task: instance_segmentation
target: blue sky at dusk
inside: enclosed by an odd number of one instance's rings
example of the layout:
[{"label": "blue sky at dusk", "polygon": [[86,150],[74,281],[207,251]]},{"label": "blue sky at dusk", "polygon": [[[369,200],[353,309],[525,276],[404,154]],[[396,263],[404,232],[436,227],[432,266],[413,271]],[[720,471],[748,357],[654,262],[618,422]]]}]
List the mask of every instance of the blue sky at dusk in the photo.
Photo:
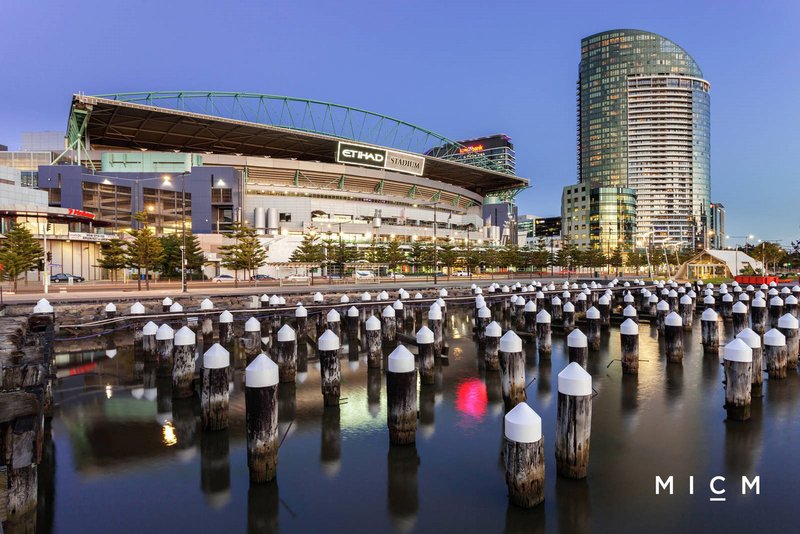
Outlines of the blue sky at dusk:
[{"label": "blue sky at dusk", "polygon": [[658,33],[676,42],[693,56],[712,85],[712,200],[726,204],[728,234],[789,241],[800,238],[800,128],[800,40],[797,33],[800,2],[688,1],[501,2],[497,1],[270,1],[246,2],[129,0],[125,2],[4,0],[0,5],[0,48],[3,52],[0,109],[0,144],[18,147],[20,131],[65,129],[71,94],[159,90],[205,90],[257,92],[320,99],[390,115],[457,139],[501,132],[511,136],[516,147],[518,174],[531,179],[532,188],[519,195],[520,212],[546,216],[559,213],[561,187],[576,180],[576,82],[581,37],[612,28],[636,28]]}]

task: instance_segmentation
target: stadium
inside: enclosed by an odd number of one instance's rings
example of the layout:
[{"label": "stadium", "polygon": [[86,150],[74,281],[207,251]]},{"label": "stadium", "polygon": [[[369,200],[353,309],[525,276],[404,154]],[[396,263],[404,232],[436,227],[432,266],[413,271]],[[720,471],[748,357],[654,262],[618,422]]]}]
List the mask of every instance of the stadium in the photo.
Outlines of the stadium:
[{"label": "stadium", "polygon": [[286,261],[307,233],[325,234],[356,244],[396,239],[405,244],[415,240],[499,244],[514,233],[485,217],[485,205],[510,202],[529,183],[493,157],[483,156],[478,149],[400,120],[355,108],[319,101],[261,94],[206,92],[149,92],[91,96],[76,94],[72,99],[67,128],[67,149],[52,165],[39,167],[38,187],[48,192],[48,205],[91,212],[105,224],[104,232],[121,232],[131,227],[133,213],[144,212],[157,233],[179,232],[183,225],[198,236],[210,262],[234,221],[254,227],[272,263]]}]

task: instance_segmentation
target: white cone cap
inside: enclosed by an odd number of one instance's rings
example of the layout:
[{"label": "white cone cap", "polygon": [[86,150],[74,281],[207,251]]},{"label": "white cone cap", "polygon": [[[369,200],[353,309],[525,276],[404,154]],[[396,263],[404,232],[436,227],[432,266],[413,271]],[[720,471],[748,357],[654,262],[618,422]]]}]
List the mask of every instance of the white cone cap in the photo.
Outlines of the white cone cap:
[{"label": "white cone cap", "polygon": [[[752,308],[753,307],[762,308],[766,307],[766,302],[764,299],[759,297],[755,297],[751,303]],[[788,303],[788,298],[787,301]]]},{"label": "white cone cap", "polygon": [[131,314],[144,314],[146,310],[145,309],[145,308],[141,303],[137,301],[131,306],[130,311]]},{"label": "white cone cap", "polygon": [[179,313],[183,311],[183,308],[181,304],[177,302],[175,302],[170,306],[169,311],[172,313]]},{"label": "white cone cap", "polygon": [[524,312],[535,312],[536,310],[536,305],[534,301],[535,300],[530,300],[525,303],[524,310]]},{"label": "white cone cap", "polygon": [[474,294],[481,294],[483,293],[483,289],[479,287],[477,287],[474,292],[476,293]]},{"label": "white cone cap", "polygon": [[733,297],[729,294],[724,294],[722,297],[722,301],[725,302],[733,302]]},{"label": "white cone cap", "polygon": [[211,310],[215,307],[213,303],[210,299],[206,298],[200,304],[200,310],[206,311],[207,310]]},{"label": "white cone cap", "polygon": [[375,331],[381,329],[381,323],[379,319],[373,315],[366,320],[365,326],[366,331]]},{"label": "white cone cap", "polygon": [[583,348],[588,347],[588,342],[587,337],[580,329],[574,329],[568,336],[567,341],[568,347],[579,348]]},{"label": "white cone cap", "polygon": [[561,300],[558,296],[556,296],[551,299],[551,304],[554,305],[561,305],[562,301]]},{"label": "white cone cap", "polygon": [[776,296],[774,296],[770,301],[770,306],[774,306],[779,307],[783,306],[783,301],[780,297]]},{"label": "white cone cap", "polygon": [[665,325],[670,326],[683,326],[683,322],[681,316],[675,312],[671,312],[665,319]]},{"label": "white cone cap", "polygon": [[174,338],[174,330],[166,323],[159,326],[156,335],[156,340],[169,340]]},{"label": "white cone cap", "polygon": [[347,316],[350,317],[358,317],[359,315],[359,310],[355,306],[351,306],[348,310],[347,312]]},{"label": "white cone cap", "polygon": [[536,319],[536,323],[547,324],[551,323],[551,316],[544,308],[537,313]]},{"label": "white cone cap", "polygon": [[665,300],[659,300],[657,305],[656,303],[656,310],[661,311],[665,311],[669,310],[669,304],[670,303]]},{"label": "white cone cap", "polygon": [[328,351],[339,350],[340,346],[340,341],[338,336],[334,332],[330,330],[326,330],[318,339],[317,347],[319,351]]},{"label": "white cone cap", "polygon": [[741,339],[752,349],[761,349],[761,339],[759,335],[750,328],[745,328],[735,337]]},{"label": "white cone cap", "polygon": [[742,362],[752,362],[752,349],[748,346],[746,342],[739,338],[736,338],[723,347],[723,360]]},{"label": "white cone cap", "polygon": [[388,357],[388,372],[397,373],[402,373],[413,372],[415,369],[414,356],[404,345],[398,345],[397,348],[392,351]]},{"label": "white cone cap", "polygon": [[571,302],[567,302],[563,307],[563,311],[568,313],[576,311],[574,306]]},{"label": "white cone cap", "polygon": [[500,325],[495,321],[486,326],[485,333],[485,337],[498,337],[498,338],[502,336],[502,329]]},{"label": "white cone cap", "polygon": [[598,305],[606,305],[606,306],[610,304],[610,300],[608,296],[604,295],[601,295],[598,300]]},{"label": "white cone cap", "polygon": [[522,352],[522,341],[520,337],[513,331],[509,330],[501,338],[499,344],[499,350],[502,352],[509,353]]},{"label": "white cone cap", "polygon": [[620,333],[627,335],[638,335],[639,331],[639,327],[637,323],[631,319],[626,319],[620,326]]},{"label": "white cone cap", "polygon": [[327,322],[331,323],[332,322],[339,322],[340,320],[340,314],[334,309],[332,309],[327,313],[326,318]]},{"label": "white cone cap", "polygon": [[279,330],[277,334],[277,341],[281,342],[296,341],[296,335],[295,331],[292,327],[285,323]]},{"label": "white cone cap", "polygon": [[416,340],[418,344],[430,344],[434,343],[434,335],[432,331],[427,327],[423,325],[416,333]]},{"label": "white cone cap", "polygon": [[382,310],[382,316],[388,318],[394,318],[395,316],[395,311],[393,307],[388,305]]},{"label": "white cone cap", "polygon": [[304,306],[300,305],[296,308],[295,313],[295,317],[298,318],[307,317],[307,310]]},{"label": "white cone cap", "polygon": [[715,304],[715,299],[713,296],[707,295],[709,296],[705,296],[703,300],[704,304]]},{"label": "white cone cap", "polygon": [[195,345],[196,341],[196,335],[194,331],[186,326],[182,326],[174,335],[174,346],[188,346]]},{"label": "white cone cap", "polygon": [[744,303],[740,302],[736,302],[733,306],[732,311],[734,313],[741,313],[743,314],[747,312],[747,307]]},{"label": "white cone cap", "polygon": [[525,402],[521,402],[505,415],[505,425],[504,430],[505,436],[508,440],[519,443],[533,443],[539,441],[542,437],[542,424],[541,417]]},{"label": "white cone cap", "polygon": [[637,312],[636,310],[633,306],[629,305],[624,308],[623,312],[623,316],[626,317],[637,317]]},{"label": "white cone cap", "polygon": [[324,297],[321,292],[316,292],[313,296],[313,302],[322,302],[324,301]]},{"label": "white cone cap", "polygon": [[687,295],[683,295],[680,300],[680,304],[684,304],[684,305],[693,303],[692,302],[692,298]]},{"label": "white cone cap", "polygon": [[576,300],[581,301],[586,301],[587,299],[587,297],[585,293],[581,292],[576,296]]},{"label": "white cone cap", "polygon": [[417,292],[414,296],[415,299],[422,299],[423,297],[423,295],[419,292]]},{"label": "white cone cap", "polygon": [[396,300],[392,305],[393,308],[397,311],[403,310],[404,309],[404,305],[401,300]]},{"label": "white cone cap", "polygon": [[704,321],[710,321],[714,322],[718,320],[718,315],[716,311],[710,308],[709,308],[705,310],[704,310],[701,316],[701,320]]},{"label": "white cone cap", "polygon": [[363,294],[362,292],[361,299],[363,301],[370,301],[371,299],[371,294],[370,296],[369,292],[364,292]]},{"label": "white cone cap", "polygon": [[262,294],[259,299],[262,302],[269,302],[269,296],[266,294]]},{"label": "white cone cap", "polygon": [[245,369],[245,386],[251,388],[257,388],[275,386],[279,381],[279,366],[263,353],[257,356]]},{"label": "white cone cap", "polygon": [[440,288],[439,295],[441,297],[446,297],[448,296],[448,292],[447,289],[443,288],[441,290]]},{"label": "white cone cap", "polygon": [[261,325],[258,319],[251,317],[246,322],[244,326],[244,332],[260,332],[261,328]]},{"label": "white cone cap", "polygon": [[233,316],[229,311],[225,310],[220,314],[219,318],[219,322],[222,323],[232,323],[233,321]]},{"label": "white cone cap", "polygon": [[230,354],[223,346],[218,343],[214,343],[203,355],[203,367],[206,369],[219,369],[228,367],[230,364]]},{"label": "white cone cap", "polygon": [[791,313],[786,313],[778,319],[778,328],[798,329],[798,319],[793,316]]},{"label": "white cone cap", "polygon": [[165,297],[162,301],[162,305],[165,306],[170,306],[173,304],[173,300],[171,298],[167,297]]},{"label": "white cone cap", "polygon": [[104,307],[105,312],[116,312],[117,310],[117,308],[115,304],[113,303],[109,303]]},{"label": "white cone cap", "polygon": [[350,300],[348,295],[342,295],[339,300],[340,300],[340,303],[349,303]]},{"label": "white cone cap", "polygon": [[428,320],[442,320],[442,314],[441,309],[438,304],[434,302],[430,307],[428,314]]},{"label": "white cone cap", "polygon": [[584,396],[592,394],[592,380],[591,376],[581,365],[576,362],[572,362],[563,370],[558,375],[558,392],[570,396]]},{"label": "white cone cap", "polygon": [[143,336],[144,335],[154,335],[157,333],[158,329],[158,325],[152,321],[150,321],[144,325],[142,329]]},{"label": "white cone cap", "polygon": [[491,311],[488,307],[483,307],[478,309],[478,317],[481,318],[485,319],[487,318],[491,318]]},{"label": "white cone cap", "polygon": [[786,346],[786,340],[785,335],[776,329],[771,329],[764,334],[764,345],[775,346]]},{"label": "white cone cap", "polygon": [[652,304],[656,304],[659,300],[658,296],[655,294],[651,294],[648,300],[649,303]]}]

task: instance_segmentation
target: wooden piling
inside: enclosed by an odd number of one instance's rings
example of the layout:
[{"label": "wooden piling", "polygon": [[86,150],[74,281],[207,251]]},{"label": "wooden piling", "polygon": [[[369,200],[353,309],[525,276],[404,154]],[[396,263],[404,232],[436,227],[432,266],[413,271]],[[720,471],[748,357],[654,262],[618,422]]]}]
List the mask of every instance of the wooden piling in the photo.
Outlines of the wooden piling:
[{"label": "wooden piling", "polygon": [[397,338],[397,330],[395,312],[394,307],[387,305],[382,312],[382,339],[383,343],[390,344],[395,342]]},{"label": "wooden piling", "polygon": [[683,327],[682,320],[679,314],[673,311],[664,320],[664,332],[666,355],[668,363],[682,363],[684,353],[683,346]]},{"label": "wooden piling", "polygon": [[507,411],[520,403],[525,401],[527,397],[525,387],[525,360],[522,348],[522,341],[517,334],[510,330],[501,337],[499,344],[499,359],[502,389],[505,407]]},{"label": "wooden piling", "polygon": [[219,336],[219,343],[225,346],[230,346],[234,336],[233,329],[233,316],[229,311],[225,310],[220,315],[218,320]]},{"label": "wooden piling", "polygon": [[764,343],[763,356],[767,374],[770,379],[785,379],[787,376],[787,355],[786,338],[783,333],[776,329],[772,329],[764,334]]},{"label": "wooden piling", "polygon": [[195,369],[196,334],[189,328],[184,326],[175,333],[174,338],[174,357],[172,375],[172,394],[173,398],[186,398],[193,395],[193,381]]},{"label": "wooden piling", "polygon": [[748,321],[747,306],[741,302],[736,302],[732,308],[732,315],[731,313],[733,328],[733,333],[734,337],[745,328],[748,328]]},{"label": "wooden piling", "polygon": [[725,408],[727,412],[728,420],[743,421],[750,419],[751,391],[753,365],[752,350],[742,339],[736,338],[725,346],[723,352],[723,359],[725,383]]},{"label": "wooden piling", "polygon": [[756,332],[749,328],[746,328],[739,333],[737,337],[745,342],[752,351],[752,359],[751,396],[753,398],[757,398],[762,396],[763,377],[763,364],[761,338]]},{"label": "wooden piling", "polygon": [[523,508],[532,508],[544,501],[545,493],[544,487],[545,479],[544,443],[541,427],[541,418],[524,401],[507,413],[504,420],[504,440],[503,457],[505,466],[505,475],[510,503]]},{"label": "wooden piling", "polygon": [[656,306],[656,326],[659,333],[663,333],[665,330],[665,320],[667,316],[670,312],[670,308],[669,303],[665,300],[660,300]]},{"label": "wooden piling", "polygon": [[600,312],[596,307],[592,306],[586,311],[587,335],[588,348],[593,351],[599,351],[601,340],[601,316]]},{"label": "wooden piling", "polygon": [[318,339],[317,344],[317,348],[320,365],[321,379],[321,388],[325,406],[339,406],[341,380],[341,370],[338,354],[340,347],[340,341],[338,336],[331,330],[326,330]]},{"label": "wooden piling", "polygon": [[683,329],[689,331],[692,329],[694,317],[694,310],[692,304],[692,299],[687,295],[685,295],[679,299],[679,313],[681,317],[683,324]]},{"label": "wooden piling", "polygon": [[800,352],[800,337],[798,334],[798,319],[792,315],[787,313],[780,317],[777,324],[777,328],[785,337],[787,357],[787,369],[798,369],[798,356]]},{"label": "wooden piling", "polygon": [[524,331],[528,333],[535,333],[536,317],[536,305],[534,300],[528,300],[525,304],[523,312],[524,318]]},{"label": "wooden piling", "polygon": [[303,340],[307,333],[307,310],[303,305],[298,305],[295,311],[296,331],[298,340]]},{"label": "wooden piling", "polygon": [[368,367],[373,368],[380,369],[382,365],[383,354],[382,350],[381,329],[381,322],[376,316],[370,316],[365,323],[366,341],[367,345]]},{"label": "wooden piling", "polygon": [[442,355],[443,335],[442,311],[438,304],[432,303],[428,312],[428,325],[434,334],[434,353],[435,357],[439,357]]},{"label": "wooden piling", "polygon": [[576,362],[584,368],[586,368],[588,364],[588,337],[579,329],[575,329],[567,337],[568,353],[569,363]]},{"label": "wooden piling", "polygon": [[562,308],[562,317],[564,332],[567,333],[572,332],[575,327],[575,309],[574,305],[570,302],[566,302]]},{"label": "wooden piling", "polygon": [[172,299],[168,297],[165,297],[162,301],[162,313],[168,313],[173,303]]},{"label": "wooden piling", "polygon": [[387,422],[390,438],[390,443],[396,445],[405,445],[414,443],[416,435],[417,407],[417,381],[414,357],[405,346],[399,345],[388,357],[386,381],[387,381]]},{"label": "wooden piling", "polygon": [[247,363],[252,362],[254,358],[262,352],[262,343],[261,339],[262,335],[262,326],[260,321],[254,317],[250,317],[245,323],[244,328],[244,335],[242,339],[242,344]]},{"label": "wooden piling", "polygon": [[151,320],[142,327],[142,349],[145,362],[146,361],[157,361],[157,351],[156,334],[159,326]]},{"label": "wooden piling", "polygon": [[278,460],[278,398],[279,367],[264,354],[260,354],[245,368],[245,391],[247,454],[250,481],[254,483],[264,483],[275,479]]},{"label": "wooden piling", "polygon": [[538,351],[540,358],[549,358],[552,351],[552,333],[551,316],[546,310],[542,309],[537,313],[536,320],[536,340]]},{"label": "wooden piling", "polygon": [[778,328],[778,323],[780,319],[784,314],[783,309],[784,304],[782,299],[778,296],[773,296],[769,303],[769,328]]},{"label": "wooden piling", "polygon": [[284,324],[277,332],[277,340],[276,355],[279,372],[279,381],[282,383],[294,383],[296,379],[297,363],[297,338],[296,333],[288,324]]},{"label": "wooden piling", "polygon": [[477,310],[476,316],[476,335],[479,345],[483,346],[485,343],[485,329],[491,321],[491,311],[488,307],[484,306]]},{"label": "wooden piling", "polygon": [[558,296],[554,296],[551,300],[551,304],[550,313],[553,321],[558,323],[563,321],[563,312],[562,301]]},{"label": "wooden piling", "polygon": [[621,361],[622,371],[624,375],[637,375],[639,366],[639,325],[630,319],[626,319],[620,326],[620,337]]},{"label": "wooden piling", "polygon": [[174,331],[167,323],[160,325],[156,333],[156,342],[158,358],[158,373],[162,376],[171,376],[174,360],[173,352],[174,350]]},{"label": "wooden piling", "polygon": [[214,343],[205,353],[203,357],[203,367],[201,391],[201,426],[204,431],[214,431],[228,428],[229,384],[228,380],[230,361],[230,352],[218,343]]},{"label": "wooden piling", "polygon": [[580,479],[587,477],[589,459],[592,406],[592,379],[585,369],[574,361],[558,374],[558,395],[557,424],[555,450],[557,473],[567,478]]},{"label": "wooden piling", "polygon": [[708,308],[701,314],[701,341],[705,354],[718,354],[720,342],[720,317],[713,308]]},{"label": "wooden piling", "polygon": [[427,326],[422,326],[416,333],[415,337],[418,349],[419,367],[420,380],[422,384],[430,385],[435,383],[435,358],[433,350],[434,336],[432,331]]}]

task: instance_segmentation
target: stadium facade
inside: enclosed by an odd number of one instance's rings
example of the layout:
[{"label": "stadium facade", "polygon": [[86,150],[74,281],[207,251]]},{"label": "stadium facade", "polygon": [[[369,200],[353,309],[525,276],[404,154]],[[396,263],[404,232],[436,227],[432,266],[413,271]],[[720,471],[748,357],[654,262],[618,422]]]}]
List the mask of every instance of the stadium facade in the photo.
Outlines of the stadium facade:
[{"label": "stadium facade", "polygon": [[136,212],[144,212],[157,233],[180,232],[183,225],[198,235],[211,263],[234,222],[250,225],[259,235],[272,263],[286,261],[307,233],[335,235],[358,246],[393,239],[406,243],[418,240],[456,243],[500,244],[503,232],[484,217],[484,202],[508,202],[529,184],[492,158],[476,156],[465,161],[455,157],[464,145],[417,126],[363,110],[318,101],[243,93],[174,92],[170,93],[133,93],[98,96],[74,95],[69,116],[65,157],[38,168],[38,187],[48,192],[48,205],[91,212],[107,226],[102,231],[119,233],[131,228]]}]

